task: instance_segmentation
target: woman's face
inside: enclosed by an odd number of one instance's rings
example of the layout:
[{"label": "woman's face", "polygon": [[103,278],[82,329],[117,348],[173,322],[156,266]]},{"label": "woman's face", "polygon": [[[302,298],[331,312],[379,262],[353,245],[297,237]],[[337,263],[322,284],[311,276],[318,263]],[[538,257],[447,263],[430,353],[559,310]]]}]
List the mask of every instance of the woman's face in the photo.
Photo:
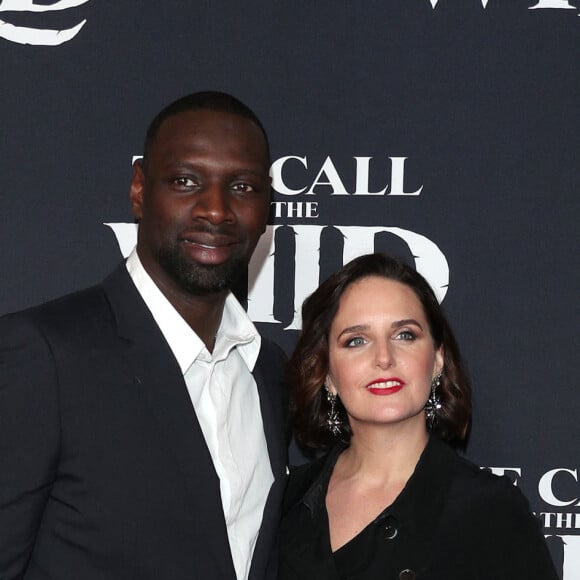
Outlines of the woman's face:
[{"label": "woman's face", "polygon": [[394,424],[415,420],[418,425],[425,426],[424,407],[429,395],[432,380],[443,368],[443,353],[441,348],[435,349],[423,307],[412,289],[400,282],[372,275],[355,282],[344,291],[329,332],[329,370],[326,383],[333,393],[337,393],[345,406],[353,432],[367,424]]}]

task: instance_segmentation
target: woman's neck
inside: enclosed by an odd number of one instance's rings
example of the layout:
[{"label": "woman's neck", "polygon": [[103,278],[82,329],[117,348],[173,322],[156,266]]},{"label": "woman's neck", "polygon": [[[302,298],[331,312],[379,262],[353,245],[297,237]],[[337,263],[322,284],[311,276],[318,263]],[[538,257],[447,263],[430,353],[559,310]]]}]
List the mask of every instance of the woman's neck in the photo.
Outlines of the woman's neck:
[{"label": "woman's neck", "polygon": [[339,457],[330,479],[326,499],[326,505],[329,521],[330,540],[332,551],[336,550],[351,540],[386,508],[395,501],[404,488],[414,471],[420,456],[428,441],[428,435],[424,423],[416,422],[413,428],[408,424],[392,425],[358,425],[351,423],[353,433],[351,444]]},{"label": "woman's neck", "polygon": [[353,434],[349,448],[342,453],[340,459],[340,472],[343,477],[362,478],[371,485],[389,485],[392,481],[406,482],[412,474],[428,440],[428,432],[423,425],[418,426],[401,425],[391,426],[386,430],[383,425],[376,428],[366,426],[365,429],[353,429]]}]

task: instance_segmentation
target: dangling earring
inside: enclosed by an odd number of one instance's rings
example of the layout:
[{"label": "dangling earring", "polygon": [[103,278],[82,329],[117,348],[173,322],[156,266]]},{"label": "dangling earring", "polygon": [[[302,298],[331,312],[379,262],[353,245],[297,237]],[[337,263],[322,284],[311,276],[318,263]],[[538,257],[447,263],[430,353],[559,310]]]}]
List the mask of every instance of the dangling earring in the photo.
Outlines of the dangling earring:
[{"label": "dangling earring", "polygon": [[326,391],[326,396],[330,407],[327,413],[327,417],[326,421],[328,430],[330,431],[333,436],[337,437],[341,432],[342,422],[337,410],[337,395],[333,394],[330,390],[327,385],[323,385]]},{"label": "dangling earring", "polygon": [[432,430],[437,421],[439,413],[442,407],[442,405],[437,391],[441,383],[442,373],[440,373],[432,379],[430,395],[426,403],[425,408],[427,422],[429,430]]}]

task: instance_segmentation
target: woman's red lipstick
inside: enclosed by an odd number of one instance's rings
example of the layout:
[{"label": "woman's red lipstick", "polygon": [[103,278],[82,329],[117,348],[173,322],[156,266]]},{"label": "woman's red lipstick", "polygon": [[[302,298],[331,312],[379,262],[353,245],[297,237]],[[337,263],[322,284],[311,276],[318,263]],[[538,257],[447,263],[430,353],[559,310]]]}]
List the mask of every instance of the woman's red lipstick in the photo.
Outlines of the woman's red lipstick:
[{"label": "woman's red lipstick", "polygon": [[405,386],[405,382],[400,379],[396,377],[392,377],[387,379],[381,378],[377,379],[373,381],[367,385],[367,390],[375,395],[384,396],[391,395],[401,390]]}]

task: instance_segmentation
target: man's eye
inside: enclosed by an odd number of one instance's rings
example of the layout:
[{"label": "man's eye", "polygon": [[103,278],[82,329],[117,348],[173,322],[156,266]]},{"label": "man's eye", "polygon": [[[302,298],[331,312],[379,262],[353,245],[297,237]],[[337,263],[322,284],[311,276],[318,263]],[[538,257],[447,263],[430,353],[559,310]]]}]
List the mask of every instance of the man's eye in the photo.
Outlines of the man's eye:
[{"label": "man's eye", "polygon": [[366,340],[362,337],[357,336],[350,339],[346,341],[345,346],[348,347],[357,347],[366,344]]},{"label": "man's eye", "polygon": [[232,187],[235,191],[247,193],[255,191],[255,188],[250,184],[246,182],[240,182],[232,184]]},{"label": "man's eye", "polygon": [[197,182],[191,178],[189,177],[184,176],[180,176],[173,179],[173,183],[176,185],[180,187],[187,188],[192,188],[196,186]]}]

